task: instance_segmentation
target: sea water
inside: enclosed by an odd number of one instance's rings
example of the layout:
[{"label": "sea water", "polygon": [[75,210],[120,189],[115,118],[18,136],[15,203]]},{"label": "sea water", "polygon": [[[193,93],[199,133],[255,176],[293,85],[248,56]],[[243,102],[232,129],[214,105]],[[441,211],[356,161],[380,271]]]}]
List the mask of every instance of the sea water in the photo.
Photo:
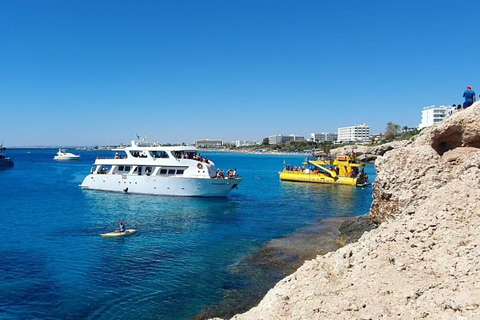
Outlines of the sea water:
[{"label": "sea water", "polygon": [[[280,181],[278,173],[286,163],[300,165],[306,156],[298,155],[256,155],[216,152],[204,153],[224,170],[235,169],[245,180],[226,198],[191,198],[127,194],[88,190],[82,190],[79,186],[97,156],[114,156],[110,151],[74,151],[82,156],[80,160],[61,162],[52,160],[57,149],[12,149],[6,153],[16,163],[14,168],[0,171],[0,318],[17,319],[121,319],[125,318],[150,319],[186,319],[221,301],[226,291],[248,287],[248,279],[235,274],[233,266],[272,239],[283,237],[322,218],[360,215],[368,213],[372,200],[372,188],[288,182]],[[127,237],[104,239],[99,235],[116,229],[119,220],[125,221],[126,228],[135,228],[139,232]],[[376,174],[373,165],[367,165],[366,170],[372,182]]]}]

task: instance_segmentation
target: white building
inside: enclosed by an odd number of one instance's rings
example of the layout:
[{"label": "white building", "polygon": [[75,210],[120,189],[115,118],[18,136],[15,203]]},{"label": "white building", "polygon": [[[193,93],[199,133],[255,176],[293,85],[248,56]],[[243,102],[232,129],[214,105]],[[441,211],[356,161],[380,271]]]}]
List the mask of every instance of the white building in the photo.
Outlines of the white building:
[{"label": "white building", "polygon": [[437,107],[433,105],[432,106],[424,107],[422,111],[421,123],[419,124],[418,129],[421,129],[433,125],[442,121],[449,116],[454,112],[454,108],[450,106],[444,106],[444,105]]},{"label": "white building", "polygon": [[338,128],[338,136],[337,141],[345,143],[346,142],[365,142],[369,140],[370,136],[370,129],[368,125],[364,124],[360,124],[358,125]]},{"label": "white building", "polygon": [[314,142],[321,142],[332,141],[332,142],[337,140],[339,134],[335,133],[322,132],[322,133],[315,134],[317,133],[311,133],[310,136],[310,140]]},{"label": "white building", "polygon": [[200,140],[195,140],[194,144],[196,147],[205,148],[217,148],[222,146],[224,141],[220,140],[202,139]]},{"label": "white building", "polygon": [[295,141],[303,141],[306,139],[302,136],[298,136],[293,134],[291,134],[287,136],[279,135],[275,135],[269,136],[269,144],[277,144],[282,142]]},{"label": "white building", "polygon": [[238,147],[250,146],[259,145],[261,144],[261,142],[255,141],[244,141],[239,140],[235,141],[235,146]]}]

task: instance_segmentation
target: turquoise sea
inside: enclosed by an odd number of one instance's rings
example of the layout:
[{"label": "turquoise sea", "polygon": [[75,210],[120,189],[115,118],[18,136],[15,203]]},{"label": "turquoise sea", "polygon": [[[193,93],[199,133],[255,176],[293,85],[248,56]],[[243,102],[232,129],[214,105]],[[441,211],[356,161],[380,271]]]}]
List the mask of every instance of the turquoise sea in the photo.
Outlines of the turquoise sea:
[{"label": "turquoise sea", "polygon": [[[282,170],[284,162],[300,165],[305,156],[253,155],[230,153],[201,153],[212,159],[220,169],[236,169],[245,180],[226,198],[187,198],[124,194],[87,190],[82,190],[79,186],[97,156],[114,156],[110,151],[73,151],[81,155],[80,161],[57,162],[52,159],[58,149],[8,149],[6,155],[14,160],[15,168],[0,171],[0,258],[0,319],[187,319],[198,314],[206,307],[216,305],[228,294],[254,285],[247,275],[236,273],[234,267],[270,240],[286,236],[323,218],[367,214],[372,201],[372,188],[281,182],[277,172]],[[128,228],[136,228],[138,233],[128,237],[104,239],[99,234],[114,230],[119,220],[123,220]],[[372,182],[376,174],[373,165],[368,165],[366,171]]]}]

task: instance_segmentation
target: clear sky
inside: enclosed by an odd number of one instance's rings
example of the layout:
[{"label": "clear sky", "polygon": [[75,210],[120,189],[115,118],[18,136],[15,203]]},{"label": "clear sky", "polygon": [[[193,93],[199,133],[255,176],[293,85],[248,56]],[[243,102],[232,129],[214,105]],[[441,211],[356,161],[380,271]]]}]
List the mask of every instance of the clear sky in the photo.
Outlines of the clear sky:
[{"label": "clear sky", "polygon": [[96,145],[127,143],[138,134],[163,143],[178,142],[192,143],[195,139],[260,140],[274,134],[294,134],[307,136],[312,132],[335,132],[340,127],[366,123],[374,134],[383,132],[388,122],[413,127],[420,123],[422,108],[429,105],[456,104],[463,102],[462,94],[468,84],[480,94],[480,1],[430,1],[412,0],[390,1],[328,0],[222,1],[174,0],[128,1],[0,0],[0,141],[7,146],[57,146]]}]

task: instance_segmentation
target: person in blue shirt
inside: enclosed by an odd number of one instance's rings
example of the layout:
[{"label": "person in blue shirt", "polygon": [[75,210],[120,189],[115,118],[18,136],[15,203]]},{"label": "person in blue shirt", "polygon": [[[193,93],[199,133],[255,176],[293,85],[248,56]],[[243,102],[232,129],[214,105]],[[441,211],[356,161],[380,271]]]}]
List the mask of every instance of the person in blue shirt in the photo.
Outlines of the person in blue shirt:
[{"label": "person in blue shirt", "polygon": [[119,226],[116,230],[117,233],[121,233],[125,232],[125,226],[122,221],[119,221]]},{"label": "person in blue shirt", "polygon": [[476,95],[471,86],[467,86],[467,90],[464,92],[463,97],[465,98],[465,102],[463,104],[463,108],[465,109],[472,105],[476,100]]}]

